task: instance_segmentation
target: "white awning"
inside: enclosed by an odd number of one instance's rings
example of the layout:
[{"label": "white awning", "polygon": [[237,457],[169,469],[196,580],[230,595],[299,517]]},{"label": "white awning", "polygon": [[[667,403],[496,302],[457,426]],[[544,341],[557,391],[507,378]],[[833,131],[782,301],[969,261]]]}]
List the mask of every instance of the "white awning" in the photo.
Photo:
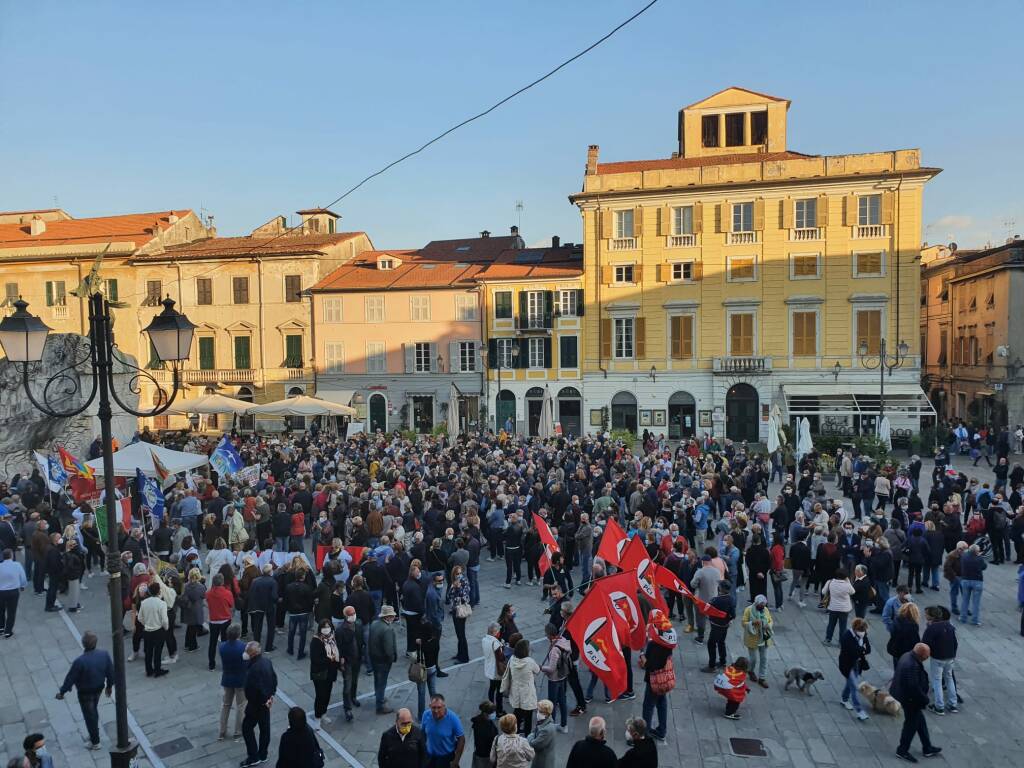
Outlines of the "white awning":
[{"label": "white awning", "polygon": [[317,388],[316,397],[335,403],[347,406],[351,406],[351,401],[355,392],[354,390],[344,390],[322,389]]},{"label": "white awning", "polygon": [[[879,408],[879,388],[870,386],[842,384],[837,382],[832,384],[822,383],[810,385],[788,384],[783,386],[789,417],[820,416],[840,417],[878,414]],[[906,383],[885,383],[885,411],[912,417],[930,416],[935,415],[934,408],[919,385]]]}]

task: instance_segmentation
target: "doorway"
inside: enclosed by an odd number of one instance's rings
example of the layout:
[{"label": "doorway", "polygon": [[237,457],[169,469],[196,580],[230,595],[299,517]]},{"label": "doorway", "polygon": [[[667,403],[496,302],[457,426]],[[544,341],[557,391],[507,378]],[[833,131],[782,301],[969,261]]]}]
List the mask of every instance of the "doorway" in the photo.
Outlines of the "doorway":
[{"label": "doorway", "polygon": [[738,383],[728,390],[726,397],[726,437],[736,442],[757,442],[759,435],[759,397],[755,387],[745,383]]},{"label": "doorway", "polygon": [[616,430],[627,430],[636,435],[638,426],[637,401],[631,392],[619,392],[611,400],[611,429]]},{"label": "doorway", "polygon": [[538,387],[532,387],[526,391],[527,413],[527,432],[528,436],[535,437],[539,435],[539,422],[541,418],[544,390]]},{"label": "doorway", "polygon": [[370,434],[374,434],[378,431],[387,432],[387,406],[386,399],[382,394],[376,393],[370,396],[369,405],[369,430]]},{"label": "doorway", "polygon": [[668,410],[669,440],[681,440],[690,438],[695,434],[696,416],[696,407],[695,400],[690,393],[683,391],[677,391],[668,400]]},{"label": "doorway", "polygon": [[434,424],[434,398],[431,396],[413,396],[413,429],[419,433],[429,433],[433,430]]},{"label": "doorway", "polygon": [[[255,420],[255,416],[251,415],[240,415],[237,422],[239,430],[246,430],[250,431],[254,430]],[[236,395],[237,399],[245,402],[254,403],[253,390],[247,387],[240,387]]]},{"label": "doorway", "polygon": [[516,428],[516,401],[515,396],[510,390],[502,390],[497,396],[495,415],[496,422],[495,427],[496,432],[506,428],[507,423],[511,423],[511,432],[515,432]]},{"label": "doorway", "polygon": [[558,394],[558,419],[560,423],[563,437],[580,437],[582,433],[582,399],[580,391],[574,387],[563,387]]},{"label": "doorway", "polygon": [[[304,431],[306,427],[306,419],[302,416],[286,416],[285,421],[286,429],[296,431]],[[288,390],[287,398],[298,397],[304,395],[304,391],[298,387],[293,387]]]}]

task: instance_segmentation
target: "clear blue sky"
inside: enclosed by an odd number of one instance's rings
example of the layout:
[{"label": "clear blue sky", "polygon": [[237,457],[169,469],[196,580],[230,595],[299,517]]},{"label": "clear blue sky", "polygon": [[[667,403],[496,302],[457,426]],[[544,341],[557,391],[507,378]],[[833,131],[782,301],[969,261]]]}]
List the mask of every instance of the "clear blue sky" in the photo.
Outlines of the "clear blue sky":
[{"label": "clear blue sky", "polygon": [[[221,234],[242,234],[277,214],[328,202],[368,173],[530,80],[600,36],[644,4],[642,0],[549,2],[190,2],[3,3],[0,7],[0,169],[0,210],[61,206],[77,216],[201,206],[214,215]],[[379,247],[418,246],[431,239],[466,236],[486,228],[498,234],[516,222],[515,201],[523,200],[522,226],[527,242],[580,239],[579,217],[565,197],[580,188],[587,144],[600,143],[603,161],[665,157],[675,149],[677,109],[732,83],[791,99],[789,148],[810,153],[838,153],[921,147],[923,163],[946,169],[926,190],[924,240],[944,243],[951,235],[963,246],[1003,241],[1009,218],[1024,232],[1021,62],[1013,36],[1024,22],[1022,2],[987,2],[976,11],[952,2],[785,3],[739,2],[720,4],[663,0],[608,42],[533,90],[364,187],[338,206],[344,228],[366,230]]]}]

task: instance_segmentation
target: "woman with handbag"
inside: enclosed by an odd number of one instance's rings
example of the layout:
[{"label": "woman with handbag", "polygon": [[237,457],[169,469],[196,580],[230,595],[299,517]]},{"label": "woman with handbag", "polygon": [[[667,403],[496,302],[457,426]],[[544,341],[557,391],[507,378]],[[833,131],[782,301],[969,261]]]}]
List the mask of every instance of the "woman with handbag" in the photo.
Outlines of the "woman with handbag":
[{"label": "woman with handbag", "polygon": [[309,650],[310,662],[310,676],[315,690],[313,726],[316,730],[320,730],[321,720],[325,724],[331,724],[331,719],[326,714],[330,701],[333,686],[337,679],[341,663],[341,657],[335,634],[333,623],[330,618],[324,618],[318,624],[317,630],[310,642]]},{"label": "woman with handbag", "polygon": [[459,663],[468,663],[470,659],[466,634],[466,621],[472,613],[472,609],[470,605],[471,596],[469,582],[461,565],[457,565],[452,568],[451,581],[446,600],[450,608],[458,644],[457,653],[452,659]]},{"label": "woman with handbag", "polygon": [[843,633],[840,639],[840,652],[838,662],[839,669],[846,681],[841,696],[843,706],[856,713],[857,719],[863,721],[869,718],[859,699],[857,688],[861,674],[871,668],[866,658],[871,651],[871,646],[867,636],[868,622],[862,618],[855,618],[849,630]]},{"label": "woman with handbag", "polygon": [[527,737],[532,730],[534,713],[538,704],[535,678],[540,672],[540,667],[530,656],[530,642],[521,638],[515,645],[513,655],[502,679],[501,688],[502,694],[507,696],[508,701],[513,710],[520,728]]},{"label": "woman with handbag", "polygon": [[[675,675],[672,660],[672,655],[677,643],[677,635],[670,621],[661,609],[652,609],[649,614],[647,634],[648,640],[646,647],[639,659],[640,666],[645,672],[645,692],[642,707],[642,717],[647,723],[653,738],[660,742],[664,742],[667,734],[667,694],[675,688]],[[654,727],[652,719],[655,710],[658,716],[658,726]]]},{"label": "woman with handbag", "polygon": [[409,679],[417,685],[418,720],[422,721],[423,715],[426,708],[426,696],[427,692],[432,698],[437,692],[435,686],[439,649],[440,638],[437,628],[429,622],[423,622],[420,626],[420,633],[416,641],[417,650],[415,659],[409,666]]}]

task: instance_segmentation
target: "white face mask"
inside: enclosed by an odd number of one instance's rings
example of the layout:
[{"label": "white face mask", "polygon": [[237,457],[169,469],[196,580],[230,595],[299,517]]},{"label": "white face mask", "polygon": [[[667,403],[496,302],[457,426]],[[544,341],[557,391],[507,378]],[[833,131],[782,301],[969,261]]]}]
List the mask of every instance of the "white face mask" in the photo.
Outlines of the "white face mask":
[{"label": "white face mask", "polygon": [[242,658],[245,662],[246,661],[250,660],[250,655],[247,651],[243,651]]},{"label": "white face mask", "polygon": [[330,627],[324,627],[320,629],[320,634],[325,637],[330,635],[332,631]]},{"label": "white face mask", "polygon": [[350,616],[346,616],[345,619],[348,623],[352,623],[353,625],[356,621],[356,617],[357,618],[354,614]]}]

